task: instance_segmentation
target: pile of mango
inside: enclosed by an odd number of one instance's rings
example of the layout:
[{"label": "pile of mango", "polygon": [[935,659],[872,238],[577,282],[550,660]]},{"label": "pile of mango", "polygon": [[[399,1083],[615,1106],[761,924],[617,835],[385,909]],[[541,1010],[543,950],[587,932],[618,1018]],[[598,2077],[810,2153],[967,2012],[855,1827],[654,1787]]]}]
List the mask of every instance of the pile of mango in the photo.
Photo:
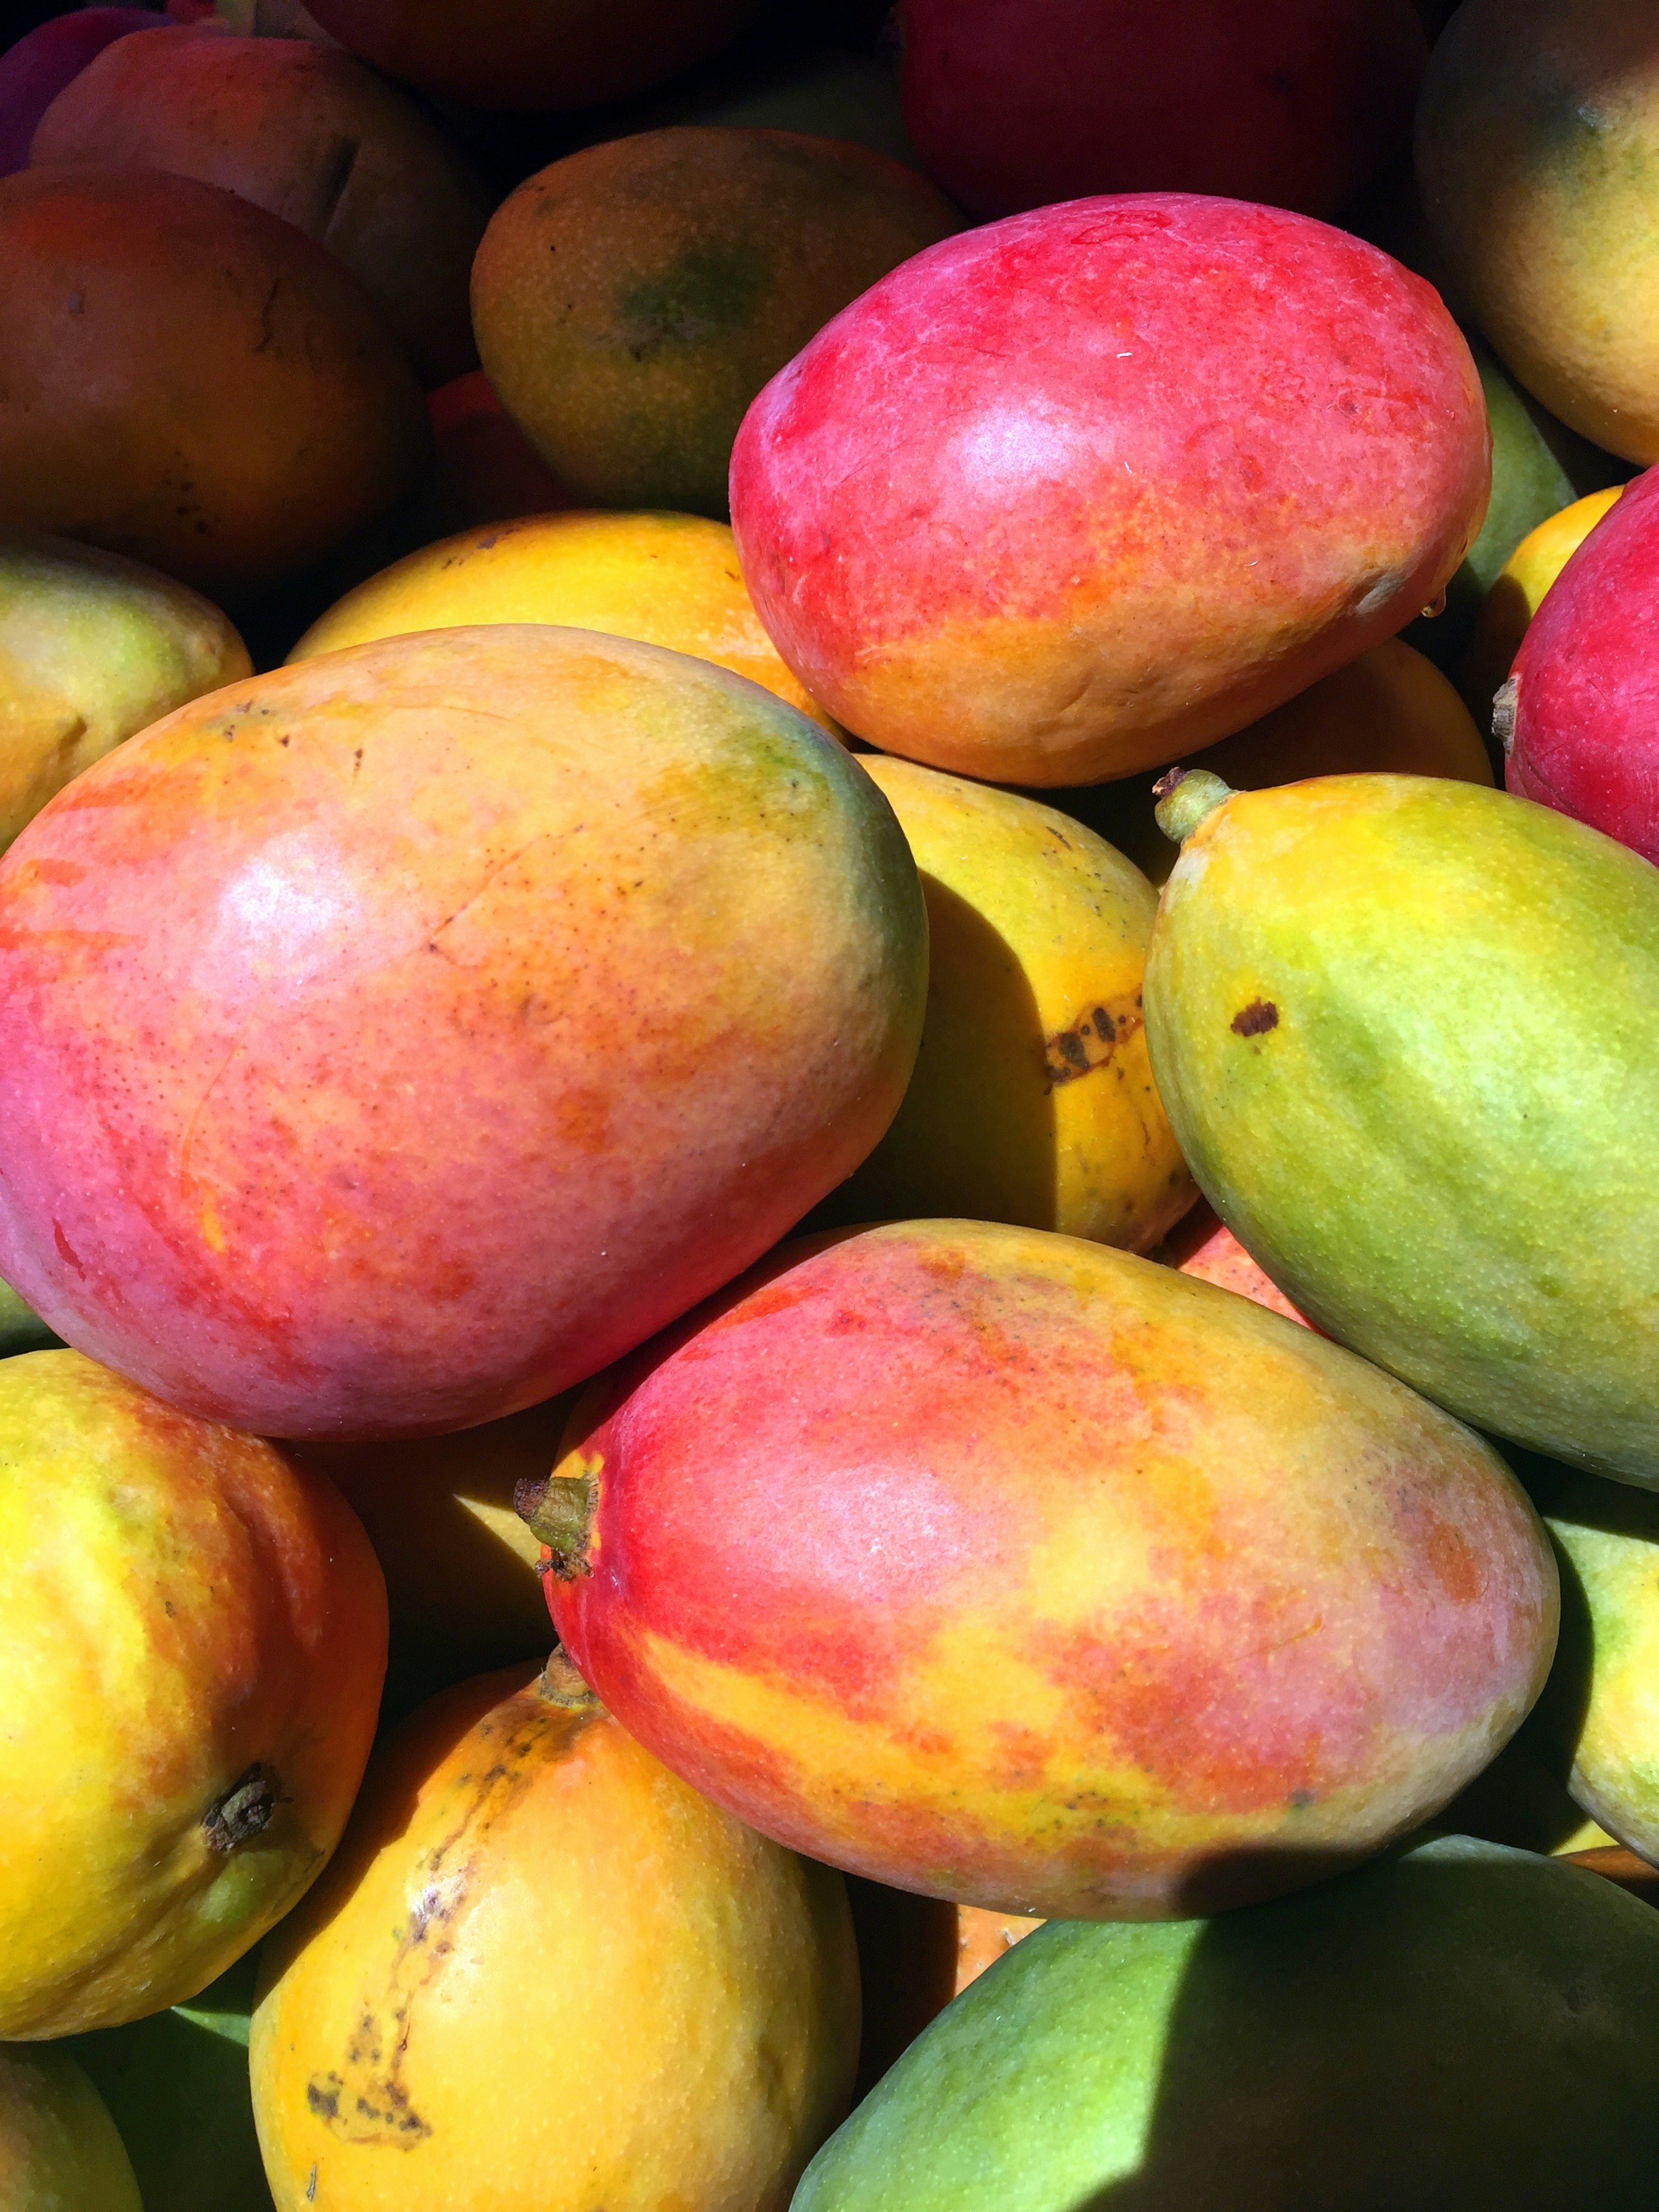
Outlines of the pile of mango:
[{"label": "pile of mango", "polygon": [[0,90],[0,2209],[47,2212],[1549,2212],[1659,2197],[1659,15],[1626,0],[222,0],[60,9],[16,10]]}]

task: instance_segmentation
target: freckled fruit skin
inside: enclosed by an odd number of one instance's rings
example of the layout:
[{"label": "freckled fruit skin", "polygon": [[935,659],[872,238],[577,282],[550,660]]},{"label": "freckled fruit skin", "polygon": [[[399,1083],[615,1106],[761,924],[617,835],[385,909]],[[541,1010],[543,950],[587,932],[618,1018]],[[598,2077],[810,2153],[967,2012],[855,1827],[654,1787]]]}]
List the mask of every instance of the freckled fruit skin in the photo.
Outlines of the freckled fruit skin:
[{"label": "freckled fruit skin", "polygon": [[858,1974],[844,1886],[839,1876],[774,1845],[700,1798],[623,1733],[563,1668],[558,1702],[523,1668],[466,1682],[421,1708],[378,1754],[341,1852],[319,1889],[266,1948],[250,2048],[255,2111],[276,2212],[782,2212],[803,2166],[846,2108],[858,2045]]},{"label": "freckled fruit skin", "polygon": [[1242,1243],[1310,1321],[1466,1419],[1554,1457],[1659,1486],[1659,1411],[1646,1367],[1659,1236],[1644,1161],[1659,1124],[1659,873],[1608,838],[1547,809],[1465,782],[1355,775],[1231,795],[1198,824],[1165,887],[1149,949],[1145,999],[1153,1067],[1172,1125],[1202,1190]]},{"label": "freckled fruit skin", "polygon": [[1258,0],[1244,9],[1226,0],[1191,0],[1176,10],[1149,0],[901,0],[903,114],[928,172],[977,216],[995,216],[1097,192],[1171,190],[1224,195],[1331,216],[1409,141],[1412,106],[1428,47],[1410,0]]},{"label": "freckled fruit skin", "polygon": [[1645,465],[1659,459],[1659,270],[1652,249],[1653,179],[1659,159],[1659,54],[1649,0],[1465,0],[1431,53],[1417,115],[1416,165],[1425,208],[1481,329],[1521,382],[1563,421],[1609,451]]},{"label": "freckled fruit skin", "polygon": [[1654,861],[1659,861],[1659,471],[1650,471],[1632,483],[1568,560],[1528,629],[1515,658],[1505,781],[1509,789],[1589,823]]},{"label": "freckled fruit skin", "polygon": [[997,1224],[929,1221],[796,1245],[595,1386],[574,1413],[560,1474],[597,1486],[589,1540],[549,1577],[550,1601],[565,1648],[620,1722],[696,1786],[780,1841],[893,1886],[1020,1914],[1157,1919],[1251,1900],[1319,1878],[1412,1827],[1491,1759],[1537,1695],[1556,1636],[1554,1563],[1525,1495],[1487,1445],[1375,1370],[1255,1304],[1108,1247]]},{"label": "freckled fruit skin", "polygon": [[784,131],[684,125],[610,140],[566,156],[527,179],[494,215],[474,262],[471,297],[481,360],[506,407],[550,468],[595,505],[683,509],[724,519],[733,440],[750,401],[829,319],[900,263],[962,228],[959,212],[932,184],[884,154],[848,142]]},{"label": "freckled fruit skin", "polygon": [[383,636],[427,629],[500,622],[552,623],[630,637],[713,661],[762,685],[821,723],[829,720],[781,659],[748,599],[729,526],[702,517],[668,513],[611,514],[581,511],[529,516],[453,536],[416,550],[354,589],[313,624],[288,657],[295,661]]},{"label": "freckled fruit skin", "polygon": [[927,1007],[915,1071],[895,1121],[872,1153],[830,1201],[839,1221],[943,1215],[1006,1221],[1144,1250],[1177,1219],[1196,1194],[1158,1100],[1146,1058],[1139,984],[1156,896],[1134,866],[1091,831],[1045,805],[893,758],[872,755],[862,764],[891,803],[917,862],[928,908],[930,957]]},{"label": "freckled fruit skin", "polygon": [[74,1352],[31,1353],[0,1363],[0,1606],[8,1627],[0,1651],[0,2038],[50,2037],[124,2023],[194,1996],[247,1949],[307,1888],[338,1840],[369,1750],[386,1657],[382,1577],[363,1532],[333,1487],[269,1444],[178,1413]]},{"label": "freckled fruit skin", "polygon": [[179,1405],[270,1435],[358,1437],[435,1432],[502,1416],[582,1379],[752,1262],[871,1149],[903,1095],[926,989],[926,917],[913,861],[884,799],[842,747],[769,693],[703,661],[593,632],[507,624],[393,637],[250,679],[159,723],[61,793],[0,862],[0,1057],[9,1085],[0,1273],[58,1333]]},{"label": "freckled fruit skin", "polygon": [[1029,1936],[934,2021],[811,2164],[792,2212],[1073,2212],[1085,2205],[1141,2212],[1535,2212],[1648,2201],[1659,2142],[1659,1914],[1584,1870],[1462,1837],[1443,1838],[1303,1894],[1209,1922],[1140,1928],[1052,1924]]},{"label": "freckled fruit skin", "polygon": [[922,252],[837,316],[759,395],[732,453],[731,507],[745,580],[783,658],[842,725],[883,750],[992,781],[1055,787],[1124,775],[1226,736],[1395,631],[1435,599],[1480,530],[1489,489],[1489,447],[1480,381],[1467,346],[1432,289],[1363,240],[1283,210],[1184,195],[1143,194],[1079,201],[1006,219]]},{"label": "freckled fruit skin", "polygon": [[0,2200],[9,2212],[144,2212],[132,2167],[110,2115],[81,2066],[64,2050],[0,2046]]}]

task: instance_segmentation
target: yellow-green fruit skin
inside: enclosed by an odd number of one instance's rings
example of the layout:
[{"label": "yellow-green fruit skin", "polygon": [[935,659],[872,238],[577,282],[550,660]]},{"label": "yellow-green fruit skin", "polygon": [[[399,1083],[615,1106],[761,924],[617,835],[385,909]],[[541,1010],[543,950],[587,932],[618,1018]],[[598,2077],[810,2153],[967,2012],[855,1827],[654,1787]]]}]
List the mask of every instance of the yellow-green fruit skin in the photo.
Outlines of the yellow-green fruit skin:
[{"label": "yellow-green fruit skin", "polygon": [[[129,2159],[107,2110],[82,2068],[64,2051],[0,2045],[0,2203],[6,2212],[145,2212]],[[155,2207],[149,2212],[172,2212],[172,2207]]]},{"label": "yellow-green fruit skin", "polygon": [[375,1760],[343,1849],[322,1883],[266,1948],[250,2048],[256,2120],[277,2212],[782,2212],[802,2167],[844,2112],[857,2051],[858,1969],[842,1878],[763,1838],[703,1799],[631,1740],[564,1668],[552,1695],[523,1667],[458,1686],[411,1715]]},{"label": "yellow-green fruit skin", "polygon": [[1659,256],[1655,255],[1654,195],[1659,172],[1659,46],[1650,0],[1465,0],[1432,53],[1418,114],[1416,161],[1425,207],[1481,328],[1521,383],[1565,422],[1613,453],[1644,465],[1659,458]]},{"label": "yellow-green fruit skin", "polygon": [[231,623],[218,609],[182,583],[124,557],[42,533],[0,532],[0,851],[58,790],[128,737],[191,699],[253,672],[245,645]]},{"label": "yellow-green fruit skin", "polygon": [[1145,949],[1157,896],[1138,869],[1102,838],[1052,807],[896,758],[866,756],[861,763],[890,802],[918,865],[928,914],[931,967],[921,1044],[907,1094],[888,1133],[833,1201],[842,1219],[957,1215],[1084,1237],[1139,1252],[1151,1247],[1197,1195],[1158,1097],[1147,1058],[1140,994]]},{"label": "yellow-green fruit skin", "polygon": [[1659,1406],[1650,1363],[1659,1216],[1649,1197],[1659,1165],[1659,872],[1632,851],[1553,811],[1470,783],[1403,776],[1354,775],[1230,795],[1189,836],[1164,892],[1148,953],[1145,997],[1153,1071],[1175,1133],[1205,1194],[1270,1276],[1316,1324],[1467,1419],[1572,1463],[1659,1487]]},{"label": "yellow-green fruit skin", "polygon": [[370,1747],[386,1656],[385,1588],[366,1537],[333,1486],[270,1444],[176,1411],[76,1351],[30,1352],[0,1363],[0,2039],[46,2039],[131,2021],[194,1996],[251,1947],[313,1881],[342,1832]]}]

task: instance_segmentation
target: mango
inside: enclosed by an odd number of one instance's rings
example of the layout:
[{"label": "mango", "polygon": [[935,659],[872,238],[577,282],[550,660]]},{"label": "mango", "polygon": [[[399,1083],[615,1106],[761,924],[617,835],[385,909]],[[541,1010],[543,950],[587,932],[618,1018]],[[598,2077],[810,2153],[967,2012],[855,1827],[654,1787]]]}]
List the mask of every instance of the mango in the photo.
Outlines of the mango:
[{"label": "mango", "polygon": [[862,765],[891,804],[917,863],[928,911],[930,960],[927,1007],[916,1066],[897,1115],[884,1138],[817,1218],[850,1221],[939,1214],[1001,1220],[1144,1250],[1172,1225],[1196,1194],[1160,1107],[1146,1059],[1139,984],[1156,897],[1137,870],[1103,840],[1051,808],[896,759],[870,756]]},{"label": "mango", "polygon": [[1522,539],[1492,581],[1480,605],[1462,676],[1462,689],[1474,711],[1490,716],[1495,695],[1506,679],[1528,628],[1543,599],[1579,546],[1620,497],[1624,486],[1619,483],[1583,495],[1541,521]]},{"label": "mango", "polygon": [[191,1997],[245,1953],[310,1885],[339,1838],[368,1753],[386,1654],[382,1579],[362,1531],[332,1486],[264,1443],[179,1413],[71,1350],[30,1353],[0,1363],[0,1606],[8,1626],[0,1656],[0,2037],[48,2037],[124,2023]]},{"label": "mango", "polygon": [[33,12],[46,16],[29,27],[13,14],[7,46],[0,53],[0,175],[12,173],[27,165],[32,137],[41,116],[58,94],[109,43],[135,32],[165,27],[168,18],[143,6],[88,6],[51,15],[52,0]]},{"label": "mango", "polygon": [[423,386],[436,385],[476,365],[467,301],[471,263],[491,210],[483,184],[416,105],[349,56],[302,38],[241,37],[179,27],[111,45],[52,102],[35,131],[30,160],[35,168],[91,162],[171,172],[227,189],[288,222],[326,247],[359,281],[407,353]]},{"label": "mango", "polygon": [[812,2163],[792,2212],[1560,2212],[1560,2207],[1644,2203],[1659,2157],[1659,1916],[1595,1874],[1458,1837],[1437,1840],[1307,1893],[1209,1921],[1141,1928],[1052,1924],[1027,1937],[928,2028]]},{"label": "mango", "polygon": [[194,2000],[120,2027],[70,2039],[62,2047],[76,2059],[104,2100],[127,2151],[148,2212],[272,2212],[252,2117],[246,2054],[258,1955],[250,1953]]},{"label": "mango", "polygon": [[436,447],[429,494],[433,538],[523,515],[543,514],[566,509],[577,504],[547,468],[507,415],[482,369],[453,379],[427,395]]},{"label": "mango", "polygon": [[959,214],[931,183],[884,155],[847,142],[781,131],[686,125],[608,141],[569,155],[527,179],[493,216],[473,266],[472,307],[480,358],[506,407],[550,468],[586,501],[600,506],[681,509],[724,519],[733,438],[753,398],[835,314],[899,264],[961,228]]},{"label": "mango", "polygon": [[710,660],[758,684],[833,731],[835,727],[776,654],[745,590],[728,526],[686,514],[574,512],[535,515],[454,535],[417,550],[357,586],[310,627],[287,657],[295,661],[377,638],[427,629],[501,622],[551,623],[629,637]]},{"label": "mango", "polygon": [[1312,1326],[1238,1243],[1206,1201],[1200,1199],[1151,1256],[1185,1273],[1244,1297],[1305,1327]]},{"label": "mango", "polygon": [[144,2212],[133,2171],[111,2116],[82,2069],[64,2049],[10,2047],[0,2045],[0,2200],[9,2212]]},{"label": "mango", "polygon": [[878,749],[987,781],[1054,787],[1127,775],[1230,735],[1398,630],[1441,592],[1480,532],[1490,489],[1489,442],[1480,380],[1463,339],[1432,289],[1364,242],[1294,214],[1193,195],[1139,193],[1078,201],[1004,219],[919,252],[837,315],[755,399],[732,450],[731,505],[743,574],[783,659],[842,726]]},{"label": "mango", "polygon": [[782,2212],[801,2168],[845,2109],[857,2051],[857,1965],[843,1886],[837,1875],[762,1839],[702,1799],[634,1743],[556,1660],[541,1678],[522,1667],[459,1686],[412,1715],[377,1757],[343,1849],[322,1886],[267,1945],[250,2049],[255,2114],[277,2212],[679,2212],[688,2207]]},{"label": "mango", "polygon": [[277,217],[217,187],[158,172],[79,167],[27,171],[0,180],[0,529],[55,532],[149,563],[218,599],[240,603],[289,581],[388,509],[414,483],[428,455],[431,433],[418,387],[402,353],[355,280],[327,251]]},{"label": "mango", "polygon": [[504,623],[384,639],[252,678],[159,722],[61,792],[0,861],[0,1059],[9,1083],[0,1272],[56,1331],[180,1406],[268,1435],[343,1439],[435,1433],[502,1417],[583,1379],[749,1265],[848,1174],[884,1131],[908,1081],[924,1008],[927,921],[915,866],[884,799],[840,744],[761,687],[690,656],[588,631]]},{"label": "mango", "polygon": [[1526,1496],[1489,1446],[1376,1370],[1251,1302],[1106,1246],[996,1224],[903,1223],[784,1248],[744,1280],[583,1394],[544,1497],[525,1501],[551,1552],[549,1599],[563,1645],[617,1719],[689,1782],[767,1834],[875,1881],[1000,1911],[1110,1918],[1174,1917],[1277,1893],[1350,1864],[1424,1820],[1492,1759],[1538,1693],[1556,1637],[1554,1564]]},{"label": "mango", "polygon": [[0,1357],[9,1357],[27,1352],[56,1347],[61,1343],[11,1287],[0,1281]]},{"label": "mango", "polygon": [[1653,164],[1659,156],[1659,49],[1647,0],[1466,0],[1431,53],[1418,113],[1416,160],[1425,206],[1482,329],[1519,381],[1563,421],[1612,453],[1644,465],[1659,459],[1659,270],[1651,251]]},{"label": "mango", "polygon": [[246,647],[228,619],[197,592],[151,568],[71,541],[30,533],[0,534],[0,851],[47,800],[86,767],[148,724],[202,694],[253,672]]},{"label": "mango", "polygon": [[1659,1486],[1659,1411],[1644,1371],[1652,1282],[1659,1279],[1659,1214],[1641,1201],[1643,1148],[1659,1125],[1659,874],[1632,853],[1548,808],[1461,781],[1352,775],[1232,794],[1212,777],[1186,778],[1165,799],[1160,818],[1186,842],[1164,892],[1147,957],[1146,1007],[1153,1071],[1178,1140],[1206,1198],[1271,1278],[1317,1326],[1480,1426],[1571,1463]]}]

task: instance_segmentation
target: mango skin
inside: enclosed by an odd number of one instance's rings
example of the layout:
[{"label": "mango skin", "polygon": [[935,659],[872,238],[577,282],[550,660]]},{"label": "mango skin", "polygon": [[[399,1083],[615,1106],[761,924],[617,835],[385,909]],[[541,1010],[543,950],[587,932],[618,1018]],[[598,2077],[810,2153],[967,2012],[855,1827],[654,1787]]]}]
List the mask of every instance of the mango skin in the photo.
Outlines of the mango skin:
[{"label": "mango skin", "polygon": [[892,805],[920,870],[929,918],[929,993],[916,1068],[895,1120],[874,1151],[829,1202],[840,1221],[944,1215],[1005,1221],[1144,1250],[1169,1229],[1197,1195],[1157,1097],[1146,1058],[1139,987],[1156,896],[1133,866],[1093,833],[1049,807],[896,759],[870,756],[862,765]]},{"label": "mango skin", "polygon": [[[265,1443],[179,1413],[71,1350],[0,1362],[0,1601],[8,1627],[0,1658],[0,1799],[9,1808],[0,1838],[0,2038],[48,2037],[120,2024],[191,1997],[226,1969],[299,1899],[337,1842],[368,1753],[386,1654],[384,1585],[365,1535],[333,1487]],[[252,1796],[241,1813],[229,1801],[246,1785]]]},{"label": "mango skin", "polygon": [[550,1601],[564,1647],[622,1723],[706,1795],[794,1848],[891,1886],[1022,1915],[1165,1918],[1277,1893],[1358,1859],[1421,1820],[1488,1762],[1537,1695],[1556,1637],[1554,1564],[1526,1497],[1490,1448],[1371,1368],[1249,1301],[1104,1246],[997,1224],[902,1223],[790,1248],[591,1389],[574,1413],[560,1474],[594,1486],[588,1538],[548,1578]]},{"label": "mango skin", "polygon": [[1625,486],[1618,484],[1587,494],[1542,520],[1522,539],[1493,580],[1481,604],[1471,638],[1462,685],[1474,711],[1490,718],[1493,697],[1509,673],[1526,634],[1544,599],[1574,553],[1620,499]]},{"label": "mango skin", "polygon": [[1157,2212],[1539,2212],[1646,2202],[1659,2153],[1659,1915],[1594,1874],[1494,1844],[1444,1838],[1307,1893],[1213,1921],[1140,1928],[1052,1924],[1030,1936],[938,2019],[812,2162],[792,2212],[1073,2212],[1083,2206]]},{"label": "mango skin", "polygon": [[64,2050],[22,2048],[0,2045],[0,2201],[9,2212],[144,2212],[133,2169],[110,2115],[82,2067]]},{"label": "mango skin", "polygon": [[1646,1188],[1642,1151],[1659,1126],[1659,876],[1647,862],[1583,824],[1510,795],[1452,781],[1358,775],[1231,795],[1188,836],[1164,892],[1148,953],[1146,999],[1153,1068],[1177,1139],[1205,1194],[1248,1250],[1316,1325],[1480,1426],[1565,1461],[1659,1486],[1659,1411],[1645,1371],[1653,1283],[1659,1279],[1659,1213],[1632,1197]]},{"label": "mango skin", "polygon": [[507,624],[394,637],[261,676],[159,723],[61,793],[0,862],[0,1024],[9,1087],[0,1273],[56,1331],[182,1406],[264,1434],[345,1439],[438,1432],[501,1417],[578,1382],[750,1264],[847,1174],[886,1127],[909,1076],[925,1000],[926,918],[914,865],[885,800],[840,745],[762,688],[686,655],[585,631]]},{"label": "mango skin", "polygon": [[611,514],[580,511],[533,515],[453,535],[413,552],[351,591],[312,625],[287,656],[293,662],[387,635],[428,629],[501,622],[551,623],[629,637],[713,661],[763,686],[835,732],[835,726],[780,659],[747,596],[729,526],[702,517],[667,513]]},{"label": "mango skin", "polygon": [[845,2109],[857,2051],[858,1965],[842,1880],[767,1842],[695,1796],[561,1674],[552,1697],[521,1667],[461,1685],[412,1715],[377,1756],[346,1841],[324,1886],[266,1948],[250,2051],[256,2118],[277,2212],[672,2212],[702,2206],[781,2212],[801,2168]]},{"label": "mango skin", "polygon": [[246,648],[229,619],[198,594],[153,568],[64,539],[36,533],[0,534],[0,851],[58,790],[125,739],[189,700],[253,672]]}]

